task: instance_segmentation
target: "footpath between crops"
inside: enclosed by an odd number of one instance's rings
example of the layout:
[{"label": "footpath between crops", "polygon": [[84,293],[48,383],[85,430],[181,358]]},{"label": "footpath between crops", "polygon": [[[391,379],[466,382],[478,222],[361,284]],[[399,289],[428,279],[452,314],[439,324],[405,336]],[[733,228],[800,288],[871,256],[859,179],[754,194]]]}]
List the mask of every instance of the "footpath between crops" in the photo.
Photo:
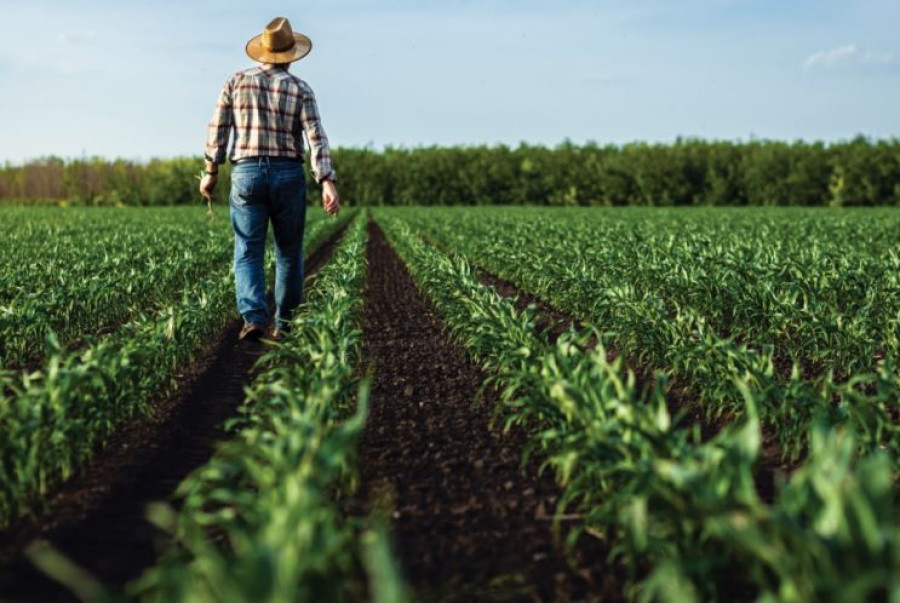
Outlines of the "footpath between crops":
[{"label": "footpath between crops", "polygon": [[[169,538],[145,519],[145,508],[148,503],[167,499],[186,476],[209,460],[217,443],[225,437],[224,422],[233,416],[243,400],[245,387],[252,381],[254,364],[269,349],[261,342],[236,342],[243,321],[233,320],[181,375],[183,385],[173,396],[161,401],[154,416],[138,418],[123,428],[79,476],[63,485],[36,520],[21,523],[0,536],[0,591],[6,597],[21,601],[75,601],[72,594],[37,570],[21,553],[34,539],[42,539],[73,560],[104,584],[115,588],[124,586],[153,564]],[[329,261],[351,218],[314,251],[306,261],[307,290],[317,271]]]},{"label": "footpath between crops", "polygon": [[621,589],[612,572],[604,571],[604,552],[594,540],[586,537],[572,554],[572,565],[567,564],[563,548],[554,540],[552,515],[561,494],[549,471],[538,477],[536,461],[522,468],[522,453],[527,435],[517,430],[507,434],[490,423],[498,400],[491,389],[482,390],[486,375],[470,362],[462,348],[449,342],[431,305],[422,298],[403,262],[391,248],[378,224],[370,222],[367,254],[369,266],[363,323],[363,350],[374,374],[368,420],[359,449],[360,500],[366,507],[387,506],[393,511],[392,532],[395,549],[408,581],[422,599],[527,598],[569,600],[602,595],[607,600],[619,598]]}]

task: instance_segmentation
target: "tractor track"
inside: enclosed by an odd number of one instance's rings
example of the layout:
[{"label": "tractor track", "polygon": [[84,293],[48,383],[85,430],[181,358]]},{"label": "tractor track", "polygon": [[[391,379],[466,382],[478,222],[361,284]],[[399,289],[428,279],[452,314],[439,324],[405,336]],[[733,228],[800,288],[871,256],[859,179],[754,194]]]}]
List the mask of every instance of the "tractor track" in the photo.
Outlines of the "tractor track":
[{"label": "tractor track", "polygon": [[[242,320],[233,320],[179,378],[184,386],[155,406],[154,416],[139,418],[124,426],[79,475],[62,485],[36,520],[24,520],[0,535],[0,600],[52,602],[76,600],[72,594],[37,570],[21,553],[35,539],[46,541],[115,592],[152,565],[170,538],[145,519],[145,507],[152,502],[169,499],[180,481],[210,459],[217,443],[227,436],[223,422],[232,417],[243,400],[245,386],[252,382],[254,365],[268,348],[262,342],[237,342]],[[328,262],[350,219],[312,253],[305,263],[308,287],[316,272]]]},{"label": "tractor track", "polygon": [[606,551],[593,539],[583,538],[568,564],[561,544],[554,538],[552,517],[561,492],[548,471],[539,477],[536,461],[522,467],[522,451],[528,435],[518,429],[506,434],[491,422],[498,402],[494,391],[481,388],[486,376],[467,357],[463,349],[447,340],[437,313],[420,294],[410,274],[377,225],[370,222],[367,252],[369,267],[363,322],[363,350],[373,372],[369,415],[358,453],[361,487],[358,495],[361,505],[369,511],[387,505],[393,510],[391,530],[394,546],[405,575],[421,600],[619,600],[622,586],[615,571],[605,563]]}]

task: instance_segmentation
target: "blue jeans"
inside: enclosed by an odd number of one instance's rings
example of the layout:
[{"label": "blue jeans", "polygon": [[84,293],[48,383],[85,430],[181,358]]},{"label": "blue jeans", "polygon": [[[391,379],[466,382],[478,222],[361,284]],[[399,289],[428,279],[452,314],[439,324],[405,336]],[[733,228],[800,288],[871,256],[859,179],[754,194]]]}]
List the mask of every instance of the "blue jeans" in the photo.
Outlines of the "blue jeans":
[{"label": "blue jeans", "polygon": [[303,165],[299,162],[270,161],[264,156],[234,165],[231,178],[230,205],[235,241],[234,259],[237,308],[246,323],[267,324],[270,318],[266,297],[264,259],[268,225],[272,221],[276,254],[276,276],[274,293],[276,306],[275,322],[278,328],[287,330],[293,311],[302,301],[304,275],[303,258],[303,239],[306,210],[306,185]]}]

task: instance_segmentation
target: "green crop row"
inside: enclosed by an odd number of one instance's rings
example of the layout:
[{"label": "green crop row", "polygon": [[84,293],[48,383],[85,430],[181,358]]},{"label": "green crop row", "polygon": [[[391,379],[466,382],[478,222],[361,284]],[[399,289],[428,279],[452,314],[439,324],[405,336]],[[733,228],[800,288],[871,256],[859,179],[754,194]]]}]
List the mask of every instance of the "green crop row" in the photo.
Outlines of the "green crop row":
[{"label": "green crop row", "polygon": [[696,315],[713,333],[759,349],[770,344],[781,357],[821,368],[850,371],[870,369],[878,358],[900,352],[900,215],[895,212],[815,212],[794,210],[628,211],[581,210],[577,211],[480,209],[476,211],[442,210],[409,210],[402,215],[439,242],[458,250],[472,250],[473,255],[564,310],[581,317],[613,324],[629,316],[632,301],[646,306],[671,322]]},{"label": "green crop row", "polygon": [[559,511],[582,515],[584,530],[608,543],[611,557],[626,567],[632,595],[645,600],[679,601],[724,600],[754,596],[767,601],[852,601],[900,598],[900,529],[890,454],[877,450],[860,457],[854,432],[818,423],[812,424],[808,453],[803,463],[775,491],[771,505],[764,502],[754,483],[761,456],[761,429],[749,377],[737,376],[734,384],[744,395],[743,417],[704,442],[696,428],[682,428],[681,417],[671,415],[663,397],[664,383],[640,389],[621,358],[608,362],[602,332],[568,333],[551,345],[535,331],[533,309],[519,314],[511,301],[478,282],[472,266],[460,256],[451,257],[426,244],[406,223],[391,214],[378,213],[379,221],[421,288],[439,309],[452,336],[463,344],[500,389],[508,423],[525,423],[533,429],[532,450],[544,457],[566,489]]},{"label": "green crop row", "polygon": [[55,211],[2,208],[0,216],[15,222],[0,246],[0,367],[12,368],[41,357],[49,332],[62,346],[102,329],[108,331],[144,312],[152,312],[176,299],[180,290],[228,265],[231,257],[230,234],[223,221],[207,222],[200,210],[149,210],[140,213],[116,211]]},{"label": "green crop row", "polygon": [[398,214],[422,232],[563,311],[602,328],[608,341],[641,368],[664,371],[686,400],[696,401],[709,417],[742,413],[745,399],[735,379],[747,380],[766,428],[777,436],[784,455],[796,459],[806,446],[810,425],[826,411],[832,424],[852,425],[863,448],[900,450],[900,436],[894,416],[900,393],[900,259],[892,242],[898,237],[898,220],[894,213],[815,215],[804,212],[776,213],[739,212],[662,213],[585,211],[565,214],[550,210],[504,211],[484,209],[475,212],[406,210]]},{"label": "green crop row", "polygon": [[[123,423],[134,417],[151,412],[155,401],[177,386],[177,376],[199,348],[221,329],[234,313],[233,280],[229,263],[225,263],[178,292],[174,299],[154,312],[140,313],[108,335],[92,338],[81,348],[65,350],[50,337],[51,351],[36,372],[0,370],[0,486],[0,528],[5,528],[21,516],[40,512],[48,492],[83,466]],[[316,247],[340,225],[337,221],[321,220],[313,223],[306,241],[306,249]]]},{"label": "green crop row", "polygon": [[[318,275],[307,299],[293,320],[291,335],[260,360],[262,371],[248,391],[239,419],[235,421],[236,436],[220,448],[210,462],[190,475],[177,490],[182,505],[177,515],[163,521],[175,534],[177,546],[134,587],[134,594],[151,601],[333,601],[362,598],[367,591],[376,601],[400,601],[403,589],[387,555],[383,531],[367,528],[365,519],[346,516],[339,497],[353,477],[355,448],[367,415],[367,382],[358,376],[361,347],[360,319],[365,271],[365,220],[357,220],[347,233],[334,258]],[[367,568],[373,581],[367,586],[360,578]]]},{"label": "green crop row", "polygon": [[[522,145],[515,147],[438,147],[407,149],[337,149],[333,151],[344,198],[353,204],[372,205],[606,205],[676,206],[681,205],[736,205],[861,206],[900,205],[900,140],[873,141],[859,138],[840,143],[757,141],[745,142],[678,140],[672,144],[576,145],[567,143],[551,148]],[[68,161],[53,157],[0,168],[0,200],[68,200],[91,205],[160,205],[197,203],[194,175],[202,164],[200,157],[157,160],[144,163],[96,158]]]}]

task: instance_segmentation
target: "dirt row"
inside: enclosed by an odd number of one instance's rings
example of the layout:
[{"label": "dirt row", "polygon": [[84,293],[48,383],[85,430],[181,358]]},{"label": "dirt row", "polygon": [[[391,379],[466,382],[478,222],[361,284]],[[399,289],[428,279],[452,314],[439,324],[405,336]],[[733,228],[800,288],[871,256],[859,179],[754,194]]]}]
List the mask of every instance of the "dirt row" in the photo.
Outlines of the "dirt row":
[{"label": "dirt row", "polygon": [[[147,503],[168,499],[177,486],[188,474],[208,461],[217,443],[225,437],[223,423],[234,415],[244,396],[243,389],[253,380],[252,367],[268,348],[261,342],[237,342],[237,336],[243,322],[238,319],[231,322],[179,377],[182,386],[175,395],[160,400],[152,416],[140,418],[125,426],[80,474],[63,485],[36,519],[22,521],[9,531],[0,534],[0,600],[7,598],[20,601],[74,601],[69,592],[36,570],[21,554],[25,546],[36,538],[43,539],[87,570],[107,586],[117,589],[132,581],[155,562],[158,553],[167,543],[167,537],[144,518]],[[316,250],[305,263],[309,280],[328,260],[343,233],[341,228]]]},{"label": "dirt row", "polygon": [[360,495],[370,508],[386,504],[393,508],[393,543],[406,577],[422,600],[573,600],[599,598],[614,601],[622,590],[614,571],[604,565],[606,552],[592,538],[584,538],[569,562],[554,536],[551,518],[561,493],[548,471],[539,477],[536,462],[522,467],[522,453],[527,435],[518,430],[505,435],[492,421],[498,402],[494,391],[481,388],[487,376],[468,359],[464,350],[448,340],[434,308],[419,293],[405,265],[391,248],[378,225],[370,224],[368,245],[369,277],[365,293],[363,332],[365,355],[374,374],[369,419],[360,445],[359,466],[362,487]]}]

